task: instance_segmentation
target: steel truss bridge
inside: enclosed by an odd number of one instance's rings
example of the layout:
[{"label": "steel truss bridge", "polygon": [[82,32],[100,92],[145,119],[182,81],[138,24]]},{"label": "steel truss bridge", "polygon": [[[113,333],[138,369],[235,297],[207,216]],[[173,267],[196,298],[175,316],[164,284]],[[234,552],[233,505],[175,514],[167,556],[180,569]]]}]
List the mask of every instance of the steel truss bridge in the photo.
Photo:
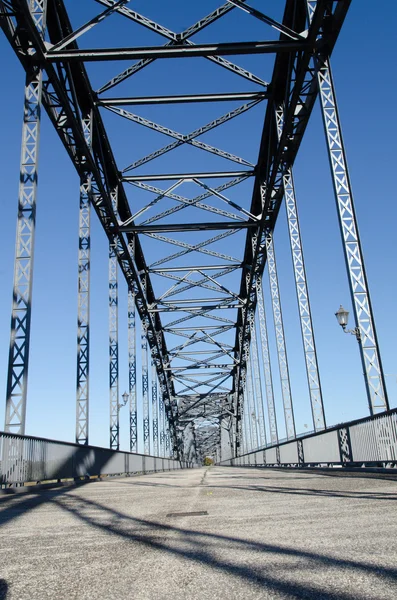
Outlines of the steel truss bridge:
[{"label": "steel truss bridge", "polygon": [[[119,416],[121,404],[129,403],[131,453],[138,453],[138,438],[143,440],[143,454],[192,463],[206,456],[248,465],[252,454],[258,463],[291,464],[396,460],[396,413],[389,408],[356,219],[330,63],[330,58],[349,8],[350,0],[285,0],[284,12],[268,3],[269,14],[248,0],[229,0],[182,31],[173,31],[135,10],[135,2],[126,0],[88,0],[79,3],[63,0],[0,0],[0,24],[26,75],[11,336],[8,373],[5,430],[6,439],[18,439],[25,434],[35,224],[41,108],[46,113],[80,178],[80,223],[78,246],[78,303],[76,413],[76,445],[89,445],[90,299],[90,241],[91,213],[98,219],[109,242],[109,339],[110,449],[119,451]],[[363,368],[370,416],[353,441],[372,427],[368,453],[357,459],[352,454],[351,425],[327,431],[292,169],[316,102],[321,108]],[[304,460],[302,448],[310,443],[297,439],[273,238],[281,203],[286,207],[313,426],[310,460]],[[158,61],[165,74],[175,62],[194,71],[199,58],[212,64],[213,77],[201,78],[183,94],[161,95],[161,84],[135,87],[136,76]],[[230,140],[222,126],[250,111],[256,115],[259,138],[256,163],[226,149]],[[241,13],[263,27],[261,40],[201,43],[216,22],[226,21],[231,14]],[[128,325],[129,391],[122,401],[119,389],[118,312],[118,276],[128,283]],[[101,28],[103,21],[114,24],[113,32],[129,32],[124,38],[144,40],[141,46],[106,47]],[[287,440],[279,440],[273,381],[279,371]],[[176,130],[142,115],[164,105],[163,115],[181,116]],[[142,155],[132,163],[126,152],[136,125],[142,130]],[[186,128],[185,104],[195,104],[197,118],[216,113],[198,127]],[[328,459],[319,441],[336,435],[342,452]],[[273,320],[279,365],[271,365],[267,325]],[[113,126],[123,131],[123,158],[115,160]],[[272,316],[265,314],[264,278],[269,278]],[[213,84],[227,72],[234,87]],[[260,76],[246,65],[258,65],[258,57],[263,61]],[[143,423],[138,422],[137,403],[142,402]],[[137,317],[141,325],[141,339],[136,340]],[[142,381],[142,396],[136,392],[139,377]],[[241,155],[247,144],[241,131]],[[137,348],[142,352],[137,372]],[[101,85],[94,84],[103,72]]]}]

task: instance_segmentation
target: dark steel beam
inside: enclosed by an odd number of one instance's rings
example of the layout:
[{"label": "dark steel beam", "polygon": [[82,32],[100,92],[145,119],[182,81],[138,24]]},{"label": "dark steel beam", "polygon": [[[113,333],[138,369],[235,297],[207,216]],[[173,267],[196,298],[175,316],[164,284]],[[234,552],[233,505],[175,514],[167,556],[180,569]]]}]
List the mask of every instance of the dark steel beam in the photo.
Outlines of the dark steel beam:
[{"label": "dark steel beam", "polygon": [[160,274],[164,272],[196,271],[211,270],[218,270],[229,269],[231,270],[241,268],[242,264],[240,263],[233,264],[221,264],[219,265],[191,266],[171,267],[159,269],[153,269],[149,268],[148,271],[152,273]]},{"label": "dark steel beam", "polygon": [[232,229],[241,229],[253,227],[257,227],[257,223],[252,221],[239,221],[233,222],[214,222],[169,224],[147,225],[134,225],[120,226],[118,230],[125,233],[128,232],[144,233],[155,232],[172,232],[195,231],[223,230]]},{"label": "dark steel beam", "polygon": [[274,53],[304,51],[312,48],[306,40],[304,41],[267,41],[206,44],[191,46],[174,46],[130,48],[88,49],[70,49],[53,52],[48,50],[45,54],[45,59],[49,61],[76,61],[80,62],[143,59],[151,58],[155,59],[218,56]]},{"label": "dark steel beam", "polygon": [[102,98],[96,103],[100,106],[114,106],[112,105],[123,106],[158,104],[184,103],[205,102],[235,101],[258,100],[268,98],[268,92],[237,92],[235,93],[205,94],[187,95],[163,96],[131,97]]},{"label": "dark steel beam", "polygon": [[236,171],[210,172],[196,173],[174,174],[156,174],[144,175],[122,176],[122,181],[128,182],[139,181],[169,180],[187,180],[196,178],[201,179],[209,178],[246,177],[252,176],[256,173],[253,169],[252,171]]}]

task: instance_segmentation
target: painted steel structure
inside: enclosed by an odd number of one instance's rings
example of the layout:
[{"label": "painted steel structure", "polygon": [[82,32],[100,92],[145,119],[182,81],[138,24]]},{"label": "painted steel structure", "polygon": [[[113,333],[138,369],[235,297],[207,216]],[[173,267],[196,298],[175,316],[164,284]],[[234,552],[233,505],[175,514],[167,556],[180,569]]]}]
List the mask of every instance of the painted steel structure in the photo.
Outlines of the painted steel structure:
[{"label": "painted steel structure", "polygon": [[[5,431],[24,435],[28,377],[38,149],[42,105],[80,177],[80,199],[76,443],[89,445],[89,393],[90,209],[94,210],[109,241],[109,353],[110,449],[119,450],[118,270],[128,283],[128,344],[130,451],[138,452],[138,404],[141,408],[143,455],[151,454],[151,431],[155,455],[180,459],[196,457],[221,456],[227,447],[234,456],[266,445],[265,390],[270,444],[278,448],[275,396],[263,293],[264,269],[268,268],[287,440],[296,439],[293,405],[273,235],[283,198],[286,206],[310,401],[315,432],[324,431],[326,424],[292,169],[317,96],[321,105],[343,241],[371,415],[389,409],[353,202],[330,65],[330,56],[349,8],[350,0],[285,0],[283,17],[277,19],[251,6],[248,0],[229,0],[180,33],[174,31],[137,12],[127,0],[88,0],[99,12],[85,23],[79,6],[66,0],[0,0],[0,25],[26,73],[19,201]],[[217,92],[203,88],[203,92],[134,95],[133,77],[157,61],[195,61],[198,57],[227,72],[242,88]],[[262,134],[256,162],[202,140],[202,136],[250,113],[261,113]],[[136,127],[171,140],[145,154],[118,165],[110,142],[111,126],[105,127],[109,114],[126,128]],[[188,106],[193,103],[211,107],[226,104],[226,110],[186,134],[138,113],[139,107]],[[267,40],[194,43],[195,36],[233,11],[243,11],[260,23]],[[130,26],[132,32],[149,30],[148,43],[138,47],[103,47],[100,33],[95,48],[85,45],[105,20]],[[232,61],[241,56],[274,56],[273,68],[265,79]],[[203,156],[202,166],[194,157],[186,171],[141,169],[147,165],[165,164],[170,153],[181,150],[189,157]],[[112,76],[97,89],[93,88],[91,64],[111,64]],[[136,311],[140,321],[142,378],[137,373],[136,337]],[[153,33],[165,41],[164,45],[152,46]],[[142,399],[136,388],[141,378]],[[120,60],[127,65],[118,73]],[[84,22],[74,29],[72,22]]]}]

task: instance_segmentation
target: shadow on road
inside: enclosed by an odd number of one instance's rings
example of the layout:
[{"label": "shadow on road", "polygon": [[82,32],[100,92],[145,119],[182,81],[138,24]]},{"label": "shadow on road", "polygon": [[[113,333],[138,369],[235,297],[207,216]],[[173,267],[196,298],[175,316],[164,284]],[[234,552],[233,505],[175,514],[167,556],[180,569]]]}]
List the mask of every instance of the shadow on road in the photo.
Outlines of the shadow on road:
[{"label": "shadow on road", "polygon": [[[152,560],[156,561],[156,552],[165,553],[233,577],[241,581],[258,587],[258,593],[265,588],[269,593],[281,594],[290,599],[319,600],[355,600],[365,598],[365,585],[374,586],[381,584],[388,587],[395,586],[397,595],[397,569],[349,557],[340,558],[329,553],[314,552],[292,543],[287,546],[257,541],[246,538],[200,530],[180,525],[176,522],[170,524],[151,519],[137,518],[71,492],[70,488],[39,491],[33,495],[17,494],[1,498],[0,526],[46,503],[55,505],[101,533],[153,550]],[[290,488],[274,487],[211,485],[205,487],[216,489],[220,488],[288,494],[313,495],[318,497],[331,496],[343,498],[382,500],[397,500],[396,494],[325,490],[305,488],[301,489],[293,488],[294,482],[289,480]],[[328,587],[330,582],[334,583],[342,572],[366,582],[352,593],[344,590]],[[162,482],[119,482],[128,485],[165,486]],[[7,597],[8,585],[4,580],[0,580],[0,600]],[[324,586],[319,590],[318,575],[324,572]]]},{"label": "shadow on road", "polygon": [[[192,562],[196,562],[222,572],[273,591],[286,594],[290,598],[310,600],[357,600],[359,596],[341,592],[319,591],[317,586],[310,587],[310,575],[305,576],[305,583],[283,580],[286,570],[282,568],[276,570],[271,566],[265,570],[254,557],[247,565],[247,552],[259,555],[267,554],[277,562],[277,558],[294,558],[299,560],[301,572],[323,569],[358,571],[363,576],[371,576],[389,584],[397,584],[397,569],[390,568],[350,559],[340,559],[328,554],[323,554],[307,551],[297,548],[257,542],[247,539],[200,531],[193,529],[164,524],[153,520],[136,518],[109,508],[95,501],[76,497],[67,497],[55,497],[50,500],[87,524],[101,531],[156,551],[166,552]],[[221,558],[227,552],[231,559]]]},{"label": "shadow on road", "polygon": [[6,600],[7,598],[8,590],[8,586],[7,582],[3,579],[0,579],[0,600]]}]

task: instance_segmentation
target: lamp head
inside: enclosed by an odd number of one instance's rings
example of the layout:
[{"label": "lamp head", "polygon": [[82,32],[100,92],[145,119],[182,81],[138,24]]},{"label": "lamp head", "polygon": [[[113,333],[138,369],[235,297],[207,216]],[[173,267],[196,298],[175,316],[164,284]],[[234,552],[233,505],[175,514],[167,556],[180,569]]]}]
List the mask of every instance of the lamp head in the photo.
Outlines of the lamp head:
[{"label": "lamp head", "polygon": [[341,304],[339,309],[335,314],[335,315],[340,326],[344,329],[346,328],[348,321],[349,311],[345,310]]}]

